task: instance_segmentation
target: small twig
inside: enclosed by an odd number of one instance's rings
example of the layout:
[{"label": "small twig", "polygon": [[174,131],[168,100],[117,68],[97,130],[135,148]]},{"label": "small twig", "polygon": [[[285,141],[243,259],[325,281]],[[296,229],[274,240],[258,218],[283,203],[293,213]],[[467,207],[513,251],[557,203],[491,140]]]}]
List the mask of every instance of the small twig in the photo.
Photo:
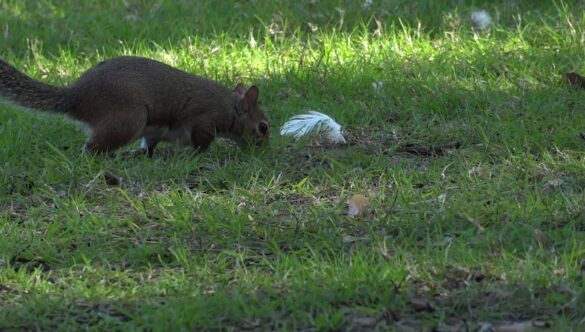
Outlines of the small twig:
[{"label": "small twig", "polygon": [[476,226],[479,232],[484,232],[485,230],[483,226],[481,226],[481,225],[476,219],[471,217],[465,213],[461,213],[462,218],[463,217],[475,226]]},{"label": "small twig", "polygon": [[392,203],[390,205],[389,210],[393,210],[395,205],[397,201],[398,195],[398,191],[399,191],[398,187],[396,187],[394,197]]},{"label": "small twig", "polygon": [[444,167],[442,171],[440,177],[441,175],[441,180],[445,180],[446,176],[445,173],[448,168],[454,163],[452,162],[450,163]]}]

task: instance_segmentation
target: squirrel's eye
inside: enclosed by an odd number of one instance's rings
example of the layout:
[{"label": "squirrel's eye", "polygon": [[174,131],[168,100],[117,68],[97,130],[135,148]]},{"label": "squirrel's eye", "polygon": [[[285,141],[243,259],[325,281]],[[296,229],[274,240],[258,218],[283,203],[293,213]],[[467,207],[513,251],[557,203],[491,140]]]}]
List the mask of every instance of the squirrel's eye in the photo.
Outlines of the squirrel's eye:
[{"label": "squirrel's eye", "polygon": [[268,130],[268,125],[266,123],[262,122],[258,124],[258,130],[263,136],[267,134]]}]

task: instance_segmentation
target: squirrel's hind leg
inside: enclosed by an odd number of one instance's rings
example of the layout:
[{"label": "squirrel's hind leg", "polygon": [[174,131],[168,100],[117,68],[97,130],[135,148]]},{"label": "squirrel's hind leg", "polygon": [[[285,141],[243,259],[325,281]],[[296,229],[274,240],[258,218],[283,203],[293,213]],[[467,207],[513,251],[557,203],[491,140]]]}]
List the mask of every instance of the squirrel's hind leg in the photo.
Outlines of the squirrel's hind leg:
[{"label": "squirrel's hind leg", "polygon": [[142,136],[147,120],[146,113],[139,110],[132,111],[131,110],[124,112],[119,112],[115,118],[108,117],[91,124],[91,134],[84,148],[87,152],[100,154],[105,153],[113,154],[116,150],[133,142]]}]

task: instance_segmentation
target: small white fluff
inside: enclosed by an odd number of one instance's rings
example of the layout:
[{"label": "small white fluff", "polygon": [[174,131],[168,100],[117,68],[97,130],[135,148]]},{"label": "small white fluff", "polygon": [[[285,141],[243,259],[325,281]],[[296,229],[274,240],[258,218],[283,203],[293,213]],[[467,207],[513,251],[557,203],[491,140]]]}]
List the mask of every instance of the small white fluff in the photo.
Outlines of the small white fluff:
[{"label": "small white fluff", "polygon": [[289,136],[293,136],[297,140],[308,134],[326,134],[327,137],[331,142],[344,144],[346,141],[343,135],[341,126],[333,119],[327,115],[313,110],[308,110],[308,112],[303,114],[297,115],[288,120],[281,128],[280,135]]},{"label": "small white fluff", "polygon": [[383,86],[384,81],[376,81],[378,82],[373,82],[372,85],[373,90],[377,93],[381,93],[380,92]]},{"label": "small white fluff", "polygon": [[475,28],[479,30],[483,30],[489,27],[492,23],[492,18],[491,16],[487,11],[483,10],[479,10],[471,13],[471,20]]}]

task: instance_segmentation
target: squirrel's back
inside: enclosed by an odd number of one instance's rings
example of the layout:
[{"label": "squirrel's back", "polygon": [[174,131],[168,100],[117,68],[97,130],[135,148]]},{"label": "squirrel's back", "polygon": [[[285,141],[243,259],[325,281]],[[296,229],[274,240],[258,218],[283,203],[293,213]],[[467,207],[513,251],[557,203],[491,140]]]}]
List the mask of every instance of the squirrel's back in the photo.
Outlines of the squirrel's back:
[{"label": "squirrel's back", "polygon": [[81,75],[73,87],[88,84],[94,84],[99,81],[110,83],[114,80],[123,79],[126,83],[135,82],[145,89],[153,88],[158,91],[163,87],[167,86],[172,89],[176,89],[179,86],[191,87],[195,84],[199,84],[206,89],[219,90],[223,93],[229,93],[230,90],[214,81],[202,77],[198,77],[158,61],[146,58],[134,56],[121,56],[101,62],[91,68]]},{"label": "squirrel's back", "polygon": [[151,118],[174,116],[173,112],[178,112],[189,105],[191,114],[200,114],[207,111],[226,108],[231,111],[233,102],[232,91],[226,87],[212,80],[196,76],[155,60],[133,56],[121,56],[101,62],[83,73],[71,87],[70,98],[76,100],[76,105],[80,99],[84,100],[83,104],[100,102],[105,94],[110,97],[117,95],[121,98],[132,98],[136,97],[141,100],[157,114],[150,114]]}]

